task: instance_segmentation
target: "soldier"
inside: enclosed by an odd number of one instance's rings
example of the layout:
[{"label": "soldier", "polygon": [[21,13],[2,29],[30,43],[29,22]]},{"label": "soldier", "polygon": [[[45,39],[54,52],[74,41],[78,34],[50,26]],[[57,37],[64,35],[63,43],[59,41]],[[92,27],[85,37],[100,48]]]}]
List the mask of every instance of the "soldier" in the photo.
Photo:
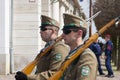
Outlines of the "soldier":
[{"label": "soldier", "polygon": [[106,58],[105,59],[105,63],[108,73],[109,74],[105,76],[111,78],[113,77],[114,77],[114,76],[111,65],[111,55],[113,48],[113,44],[111,40],[110,39],[110,35],[108,33],[105,37],[106,42],[105,47],[105,54]]},{"label": "soldier", "polygon": [[[61,78],[61,79],[66,80],[96,80],[97,68],[97,60],[95,54],[88,48],[84,50],[83,53],[81,53],[79,57],[78,57],[70,64]],[[69,54],[66,58],[66,59],[70,59],[69,58],[73,53],[74,55],[76,51],[83,45],[84,45],[84,41],[83,40],[86,34],[87,30],[87,26],[86,21],[81,18],[78,17],[74,15],[68,14],[64,14],[64,22],[63,35],[63,39],[64,39],[66,44],[70,46],[70,50]]]},{"label": "soldier", "polygon": [[100,57],[102,53],[102,51],[100,45],[99,46],[98,41],[97,39],[94,43],[93,41],[93,45],[92,43],[89,48],[95,53],[98,63],[98,67],[99,75],[105,75],[103,72],[103,71],[101,67]]},{"label": "soldier", "polygon": [[[37,68],[35,74],[36,75],[26,75],[23,73],[19,71],[17,72],[15,76],[16,80],[46,80],[51,76],[58,70],[59,70],[59,68],[61,64],[65,58],[68,53],[69,49],[68,49],[67,45],[64,44],[63,41],[59,41],[50,51],[41,58],[39,63],[37,64]],[[42,23],[40,27],[40,32],[42,40],[46,42],[46,45],[44,46],[49,45],[50,45],[51,41],[55,40],[57,38],[58,34],[59,27],[59,23],[55,20],[47,16],[43,15],[41,16],[42,20]]]}]

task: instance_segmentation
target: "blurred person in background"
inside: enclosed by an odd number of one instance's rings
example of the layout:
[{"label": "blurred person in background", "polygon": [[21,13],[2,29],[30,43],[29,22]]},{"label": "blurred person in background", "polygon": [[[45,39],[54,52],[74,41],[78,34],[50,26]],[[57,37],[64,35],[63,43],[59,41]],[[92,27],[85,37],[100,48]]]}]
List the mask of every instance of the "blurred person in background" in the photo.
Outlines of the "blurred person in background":
[{"label": "blurred person in background", "polygon": [[110,39],[110,35],[109,34],[105,35],[106,44],[105,45],[105,65],[108,72],[109,73],[105,76],[110,78],[114,77],[114,75],[111,64],[111,56],[113,48],[113,44],[111,40]]},{"label": "blurred person in background", "polygon": [[99,44],[98,45],[98,40],[97,40],[91,44],[89,48],[95,53],[98,63],[98,67],[99,75],[105,75],[103,72],[102,68],[101,67],[101,63],[100,59],[102,52],[102,50]]}]

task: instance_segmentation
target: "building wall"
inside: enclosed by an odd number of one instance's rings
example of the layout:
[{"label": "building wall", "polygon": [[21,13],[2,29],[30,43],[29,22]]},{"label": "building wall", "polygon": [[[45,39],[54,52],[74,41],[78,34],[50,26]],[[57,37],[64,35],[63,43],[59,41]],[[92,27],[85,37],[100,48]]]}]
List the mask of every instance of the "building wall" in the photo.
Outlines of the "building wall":
[{"label": "building wall", "polygon": [[39,0],[24,0],[18,1],[20,0],[14,0],[13,3],[14,7],[13,5],[13,46],[14,62],[14,70],[16,71],[21,70],[31,61],[32,61],[39,51],[40,48],[41,50],[41,39],[39,33],[40,20],[41,8],[41,1]]},{"label": "building wall", "polygon": [[[73,14],[74,12],[74,8],[72,0],[50,0],[9,0],[1,0],[0,3],[0,25],[0,59],[1,61],[0,66],[3,66],[1,67],[0,68],[0,74],[4,74],[11,73],[21,70],[29,63],[33,60],[34,60],[35,56],[39,53],[40,49],[43,48],[44,44],[45,44],[41,39],[39,32],[39,27],[41,23],[40,17],[42,13],[43,14],[53,18],[60,22],[61,27],[62,29],[63,23],[63,13],[69,13]],[[59,35],[60,35],[62,31],[61,30]]]}]

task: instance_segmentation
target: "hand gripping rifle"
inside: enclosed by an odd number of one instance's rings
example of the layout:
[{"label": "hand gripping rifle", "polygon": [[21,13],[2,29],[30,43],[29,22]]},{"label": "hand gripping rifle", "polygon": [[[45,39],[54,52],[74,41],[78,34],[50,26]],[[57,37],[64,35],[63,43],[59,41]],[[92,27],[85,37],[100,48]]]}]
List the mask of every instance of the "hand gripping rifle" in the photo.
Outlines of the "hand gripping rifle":
[{"label": "hand gripping rifle", "polygon": [[36,65],[37,65],[41,57],[45,55],[46,53],[47,55],[47,52],[51,50],[56,43],[61,40],[62,40],[62,37],[61,36],[59,37],[54,41],[51,42],[50,45],[49,45],[42,50],[36,57],[33,61],[28,64],[28,65],[21,71],[27,75],[31,73]]},{"label": "hand gripping rifle", "polygon": [[59,71],[56,72],[53,76],[48,79],[49,80],[60,80],[60,79],[62,76],[64,72],[67,68],[72,62],[73,61],[83,52],[86,48],[90,46],[90,44],[94,42],[96,40],[97,40],[98,37],[110,27],[116,22],[120,19],[120,16],[118,17],[115,19],[114,19],[104,26],[96,33],[89,38],[82,47],[81,47],[75,52],[76,53],[72,55],[64,61],[59,70]]}]

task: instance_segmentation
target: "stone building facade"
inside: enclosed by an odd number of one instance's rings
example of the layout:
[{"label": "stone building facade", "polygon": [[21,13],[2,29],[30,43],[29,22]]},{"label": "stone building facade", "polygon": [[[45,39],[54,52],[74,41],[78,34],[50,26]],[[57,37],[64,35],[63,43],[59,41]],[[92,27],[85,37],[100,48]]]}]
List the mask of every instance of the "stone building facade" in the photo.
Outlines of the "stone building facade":
[{"label": "stone building facade", "polygon": [[[1,0],[0,3],[0,62],[1,60],[0,67],[0,74],[6,74],[13,73],[17,71],[22,70],[28,63],[32,61],[39,52],[42,47],[44,46],[44,42],[42,41],[40,36],[39,33],[39,29],[40,23],[41,25],[40,18],[41,14],[43,14],[51,17],[59,21],[61,25],[61,29],[63,25],[63,13],[69,13],[79,15],[80,13],[80,9],[79,0]],[[61,32],[60,33],[61,35]]]}]

